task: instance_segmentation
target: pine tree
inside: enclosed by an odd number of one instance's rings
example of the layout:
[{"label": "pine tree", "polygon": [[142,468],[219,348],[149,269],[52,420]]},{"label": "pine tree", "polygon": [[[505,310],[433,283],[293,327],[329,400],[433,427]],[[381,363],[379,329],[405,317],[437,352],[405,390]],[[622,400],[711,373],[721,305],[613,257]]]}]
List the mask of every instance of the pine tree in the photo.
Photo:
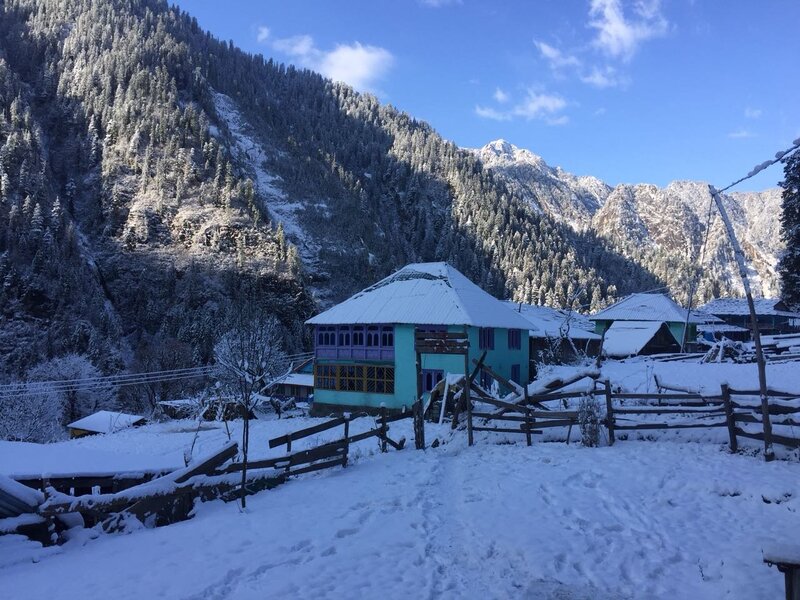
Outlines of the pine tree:
[{"label": "pine tree", "polygon": [[783,302],[795,310],[800,309],[800,151],[793,154],[785,160],[784,173],[784,181],[780,184],[783,189],[782,198],[782,213],[781,217],[782,237],[786,244],[786,250],[778,265],[778,270],[781,280]]}]

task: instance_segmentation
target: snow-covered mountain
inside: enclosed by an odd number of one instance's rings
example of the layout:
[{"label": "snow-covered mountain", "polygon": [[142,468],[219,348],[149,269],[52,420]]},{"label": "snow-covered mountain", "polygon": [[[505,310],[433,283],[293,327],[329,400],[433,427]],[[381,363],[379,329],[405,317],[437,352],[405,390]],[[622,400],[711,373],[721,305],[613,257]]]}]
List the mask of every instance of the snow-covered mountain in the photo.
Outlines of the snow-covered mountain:
[{"label": "snow-covered mountain", "polygon": [[[702,252],[711,199],[706,183],[694,181],[675,181],[663,188],[650,184],[622,184],[612,187],[595,177],[573,175],[558,167],[550,167],[540,156],[502,140],[496,140],[474,151],[484,165],[503,177],[508,185],[524,197],[531,205],[578,230],[590,230],[611,240],[621,251],[651,249],[662,256],[682,262],[694,262]],[[780,236],[780,213],[781,189],[776,188],[758,192],[734,193],[723,198],[752,269],[756,292],[768,296],[778,294],[778,279],[775,268],[783,246]],[[714,208],[704,263],[720,280],[721,286],[741,290],[734,259],[719,216]]]}]

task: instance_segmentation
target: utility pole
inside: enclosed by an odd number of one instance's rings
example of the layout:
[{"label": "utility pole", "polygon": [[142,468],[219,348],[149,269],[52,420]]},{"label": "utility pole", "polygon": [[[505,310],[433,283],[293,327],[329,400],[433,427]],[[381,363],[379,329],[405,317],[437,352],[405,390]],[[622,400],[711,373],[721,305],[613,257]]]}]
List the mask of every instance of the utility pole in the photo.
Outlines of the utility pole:
[{"label": "utility pole", "polygon": [[709,190],[719,211],[725,226],[728,237],[732,245],[749,308],[758,368],[759,386],[763,425],[765,460],[768,462],[774,460],[774,452],[772,444],[772,432],[769,414],[768,393],[766,378],[766,366],[761,343],[761,339],[756,312],[746,268],[744,253],[735,235],[732,224],[724,207],[720,193],[714,186],[709,185]]}]

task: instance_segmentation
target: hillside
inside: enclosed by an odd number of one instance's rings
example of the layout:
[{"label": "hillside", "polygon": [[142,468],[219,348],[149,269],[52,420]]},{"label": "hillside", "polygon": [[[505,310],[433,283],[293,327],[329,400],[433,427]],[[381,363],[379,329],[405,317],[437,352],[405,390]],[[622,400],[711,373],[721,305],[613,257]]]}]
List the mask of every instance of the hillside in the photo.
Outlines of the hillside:
[{"label": "hillside", "polygon": [[[647,184],[609,186],[595,177],[573,175],[557,167],[551,167],[541,157],[502,140],[497,140],[474,152],[486,166],[500,176],[536,209],[579,231],[590,231],[607,240],[622,253],[650,269],[670,285],[679,298],[686,288],[674,275],[686,276],[702,248],[711,197],[705,182],[675,181],[663,188]],[[778,294],[777,259],[783,247],[780,236],[780,188],[759,192],[734,193],[723,197],[737,233],[752,266],[756,290],[766,297]],[[705,270],[699,289],[700,301],[715,295],[742,291],[732,252],[715,208],[704,263]]]},{"label": "hillside", "polygon": [[3,4],[0,22],[0,168],[3,177],[0,210],[0,277],[4,278],[0,371],[17,377],[33,364],[71,351],[86,355],[104,371],[169,368],[207,362],[226,317],[244,302],[258,302],[281,318],[290,352],[306,344],[301,322],[319,306],[341,299],[410,261],[447,260],[493,294],[561,306],[571,300],[599,306],[621,293],[659,285],[658,278],[591,235],[580,234],[533,207],[465,151],[442,139],[431,127],[370,97],[317,75],[242,52],[202,31],[192,17],[158,0],[12,0]]}]

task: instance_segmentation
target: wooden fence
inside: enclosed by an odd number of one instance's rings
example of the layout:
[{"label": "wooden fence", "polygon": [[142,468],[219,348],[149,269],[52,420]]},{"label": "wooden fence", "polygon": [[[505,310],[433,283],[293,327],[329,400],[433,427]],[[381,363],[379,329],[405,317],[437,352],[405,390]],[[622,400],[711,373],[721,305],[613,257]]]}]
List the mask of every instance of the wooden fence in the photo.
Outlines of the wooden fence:
[{"label": "wooden fence", "polygon": [[[22,478],[17,482],[45,492],[45,500],[40,506],[31,508],[31,516],[40,518],[41,530],[35,533],[44,543],[51,543],[62,527],[56,517],[67,514],[80,514],[86,527],[100,523],[105,531],[124,530],[130,516],[149,526],[162,526],[189,518],[196,500],[222,499],[228,501],[278,486],[294,476],[330,468],[347,466],[350,444],[374,437],[379,440],[381,451],[387,453],[389,446],[399,451],[405,447],[405,437],[396,441],[389,436],[390,424],[413,417],[416,446],[424,448],[424,428],[421,405],[418,401],[413,411],[389,415],[383,408],[372,429],[356,434],[350,434],[350,426],[355,417],[348,416],[337,418],[269,440],[270,449],[286,445],[286,454],[275,457],[249,459],[246,464],[232,461],[239,452],[236,442],[228,443],[219,451],[198,460],[184,468],[173,471],[157,471],[133,473],[107,473],[46,478]],[[292,451],[292,443],[339,427],[344,428],[342,437],[313,447]],[[246,469],[246,479],[242,488],[242,473]]]},{"label": "wooden fence", "polygon": [[[586,392],[555,391],[543,394],[528,394],[526,389],[518,396],[502,400],[490,397],[484,392],[473,395],[473,400],[494,406],[495,412],[479,412],[467,410],[467,430],[525,435],[527,444],[531,446],[531,435],[550,427],[567,427],[567,442],[569,442],[572,427],[579,423],[578,410],[551,410],[552,403],[559,403],[559,408],[567,408],[571,401],[576,401],[588,395],[596,398],[605,404],[605,416],[602,421],[608,432],[609,443],[613,445],[618,432],[687,429],[727,428],[731,450],[738,451],[738,438],[747,438],[764,442],[763,417],[760,401],[747,403],[746,397],[759,397],[759,391],[731,389],[723,385],[718,396],[684,392],[673,392],[653,394],[614,392],[609,382],[596,381],[594,387]],[[773,390],[768,390],[768,417],[773,426],[800,427],[800,406],[797,402],[800,394]],[[782,445],[792,449],[800,447],[800,428],[796,434],[792,428],[791,434],[773,432],[768,442]],[[762,431],[745,430],[743,424],[762,425]],[[472,419],[482,420],[479,424],[473,424]],[[657,419],[669,415],[674,418]]]}]

